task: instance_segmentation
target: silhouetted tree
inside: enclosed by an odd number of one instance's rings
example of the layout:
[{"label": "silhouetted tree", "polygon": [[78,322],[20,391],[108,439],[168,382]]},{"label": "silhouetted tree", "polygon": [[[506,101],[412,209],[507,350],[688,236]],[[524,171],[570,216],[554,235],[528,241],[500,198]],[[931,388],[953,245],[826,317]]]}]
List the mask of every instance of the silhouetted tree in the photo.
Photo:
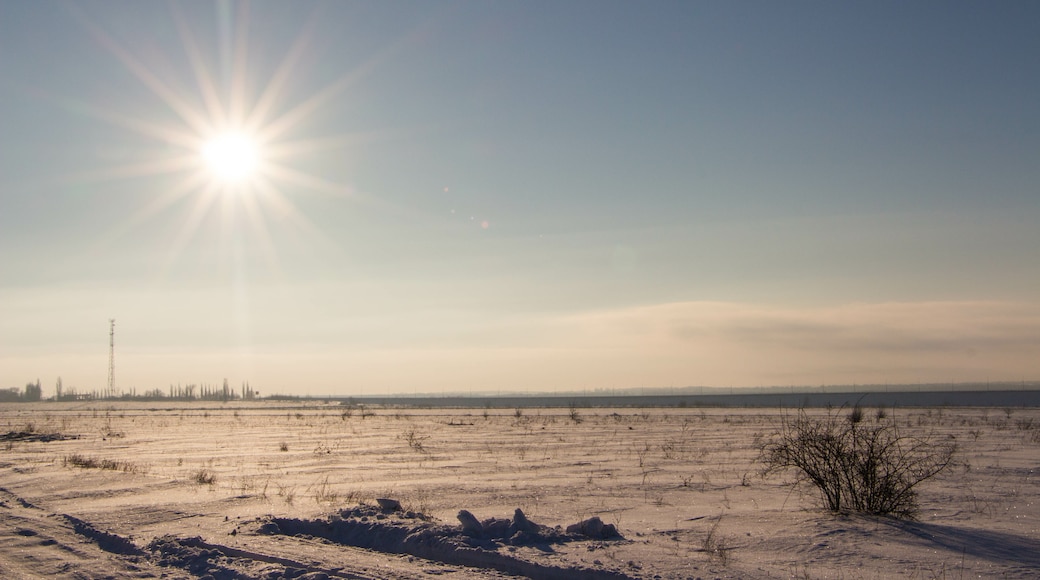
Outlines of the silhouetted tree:
[{"label": "silhouetted tree", "polygon": [[34,383],[31,382],[26,384],[23,398],[26,401],[40,401],[42,397],[42,388],[39,379]]}]

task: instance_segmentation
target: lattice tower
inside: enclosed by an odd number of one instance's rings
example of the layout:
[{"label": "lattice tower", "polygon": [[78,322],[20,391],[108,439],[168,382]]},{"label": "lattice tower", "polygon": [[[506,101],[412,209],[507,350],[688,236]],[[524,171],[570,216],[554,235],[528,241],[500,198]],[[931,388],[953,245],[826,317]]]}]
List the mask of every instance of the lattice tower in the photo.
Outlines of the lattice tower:
[{"label": "lattice tower", "polygon": [[115,395],[114,355],[114,339],[115,319],[110,319],[110,351],[108,371],[108,380],[106,397],[114,397]]}]

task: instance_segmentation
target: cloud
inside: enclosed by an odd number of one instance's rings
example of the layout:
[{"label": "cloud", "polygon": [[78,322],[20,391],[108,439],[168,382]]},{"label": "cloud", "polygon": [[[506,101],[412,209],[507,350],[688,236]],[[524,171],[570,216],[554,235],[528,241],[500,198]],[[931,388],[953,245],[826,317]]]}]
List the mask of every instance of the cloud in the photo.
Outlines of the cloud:
[{"label": "cloud", "polygon": [[721,311],[706,325],[695,322],[697,315],[706,306],[695,303],[686,305],[685,319],[675,328],[677,335],[689,338],[715,337],[761,346],[780,347],[793,350],[877,352],[960,352],[999,349],[1028,349],[1040,346],[1040,308],[1034,305],[987,302],[921,302],[910,303],[851,304],[837,307],[796,309],[733,305],[721,305]]},{"label": "cloud", "polygon": [[781,383],[811,384],[820,383],[1015,380],[1040,375],[1040,304],[985,301],[952,301],[944,302],[859,303],[822,307],[804,307],[722,302],[681,302],[586,314],[573,318],[586,347],[628,352],[659,364],[684,357],[687,384],[722,384],[755,385]]},{"label": "cloud", "polygon": [[[163,388],[170,383],[246,381],[265,392],[336,393],[551,390],[646,387],[795,385],[1033,380],[1040,377],[1040,302],[940,301],[841,304],[824,306],[707,301],[677,302],[572,313],[499,311],[486,307],[439,309],[435,303],[397,310],[387,307],[323,310],[326,299],[300,304],[254,295],[254,313],[247,318],[252,334],[236,340],[234,316],[212,312],[215,305],[227,310],[226,305],[207,295],[162,297],[163,308],[179,304],[176,318],[147,319],[148,302],[118,315],[117,380],[124,387]],[[34,300],[22,297],[16,312],[34,313],[12,317],[1,339],[0,374],[12,387],[38,377],[63,376],[66,384],[88,389],[104,383],[107,366],[107,312],[75,300],[55,301],[46,295]],[[68,305],[64,311],[48,314],[42,306],[55,303]],[[207,316],[188,316],[199,304],[208,305]]]}]

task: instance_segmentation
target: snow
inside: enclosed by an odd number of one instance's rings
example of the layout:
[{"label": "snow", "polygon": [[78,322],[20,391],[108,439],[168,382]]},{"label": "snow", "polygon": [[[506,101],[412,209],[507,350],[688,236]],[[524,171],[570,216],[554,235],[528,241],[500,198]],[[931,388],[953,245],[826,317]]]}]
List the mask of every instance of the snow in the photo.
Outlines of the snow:
[{"label": "snow", "polygon": [[[0,407],[0,446],[0,577],[175,578],[209,574],[217,578],[342,577],[348,578],[507,577],[511,574],[568,578],[1032,578],[1040,574],[1040,408],[889,408],[889,416],[904,432],[953,438],[959,446],[956,466],[920,487],[921,513],[916,522],[823,512],[812,488],[792,485],[793,474],[762,479],[758,446],[780,426],[781,409],[662,408],[570,409],[454,409],[366,408],[365,414],[334,403],[261,401],[224,403],[13,403]],[[463,532],[458,513],[468,510],[487,531],[515,525],[518,509],[536,532],[528,538]],[[595,517],[621,537],[584,537],[566,530]],[[360,525],[376,531],[374,543],[347,541]],[[399,500],[401,510],[381,510],[376,498]],[[80,467],[72,457],[100,460]]]}]

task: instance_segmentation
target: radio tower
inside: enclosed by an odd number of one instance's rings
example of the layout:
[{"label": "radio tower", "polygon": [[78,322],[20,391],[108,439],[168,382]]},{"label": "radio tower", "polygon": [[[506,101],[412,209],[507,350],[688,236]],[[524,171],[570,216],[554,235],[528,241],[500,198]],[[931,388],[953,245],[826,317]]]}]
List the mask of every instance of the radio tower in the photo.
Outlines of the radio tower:
[{"label": "radio tower", "polygon": [[106,398],[114,397],[115,393],[114,362],[114,337],[115,319],[110,319],[110,352],[108,372],[108,382]]}]

